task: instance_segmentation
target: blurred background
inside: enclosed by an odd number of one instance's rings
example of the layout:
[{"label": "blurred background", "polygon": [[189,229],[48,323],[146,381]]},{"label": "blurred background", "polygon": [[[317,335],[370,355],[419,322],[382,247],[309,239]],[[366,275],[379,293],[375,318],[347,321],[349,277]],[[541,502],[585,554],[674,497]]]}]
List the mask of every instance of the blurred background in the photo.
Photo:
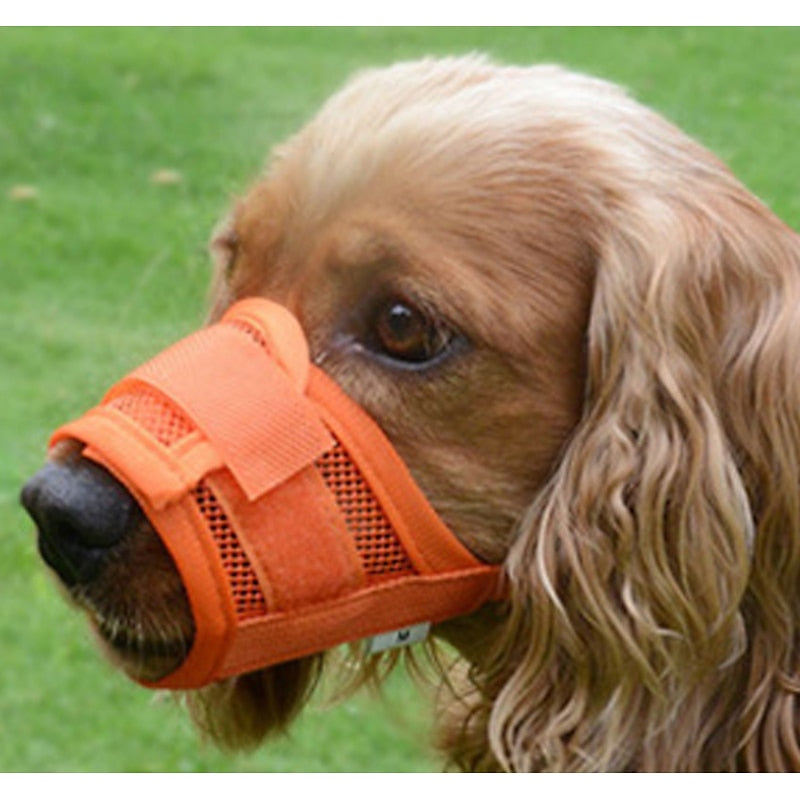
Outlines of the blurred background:
[{"label": "blurred background", "polygon": [[21,483],[41,465],[50,431],[97,401],[112,380],[202,322],[209,270],[205,246],[214,223],[260,169],[270,147],[295,130],[354,69],[425,55],[484,51],[503,63],[557,62],[620,82],[720,155],[755,193],[796,229],[800,223],[800,36],[798,29],[496,28],[275,29],[0,29],[0,499],[0,771],[430,771],[441,767],[429,748],[431,707],[406,676],[395,674],[382,701],[362,695],[329,709],[313,703],[287,740],[271,743],[248,755],[227,756],[200,742],[181,710],[168,699],[134,685],[100,659],[83,619],[68,608],[37,559],[32,526],[16,503]]}]

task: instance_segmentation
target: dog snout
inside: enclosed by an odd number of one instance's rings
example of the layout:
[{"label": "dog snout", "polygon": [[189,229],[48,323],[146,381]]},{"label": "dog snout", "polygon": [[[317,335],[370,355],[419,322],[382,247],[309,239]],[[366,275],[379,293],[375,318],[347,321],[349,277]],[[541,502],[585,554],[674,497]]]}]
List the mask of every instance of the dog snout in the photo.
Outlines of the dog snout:
[{"label": "dog snout", "polygon": [[144,521],[143,513],[125,487],[101,466],[81,456],[63,463],[51,462],[44,466],[22,489],[21,502],[36,524],[39,550],[46,563],[53,568],[66,586],[86,583],[95,578],[117,546]]}]

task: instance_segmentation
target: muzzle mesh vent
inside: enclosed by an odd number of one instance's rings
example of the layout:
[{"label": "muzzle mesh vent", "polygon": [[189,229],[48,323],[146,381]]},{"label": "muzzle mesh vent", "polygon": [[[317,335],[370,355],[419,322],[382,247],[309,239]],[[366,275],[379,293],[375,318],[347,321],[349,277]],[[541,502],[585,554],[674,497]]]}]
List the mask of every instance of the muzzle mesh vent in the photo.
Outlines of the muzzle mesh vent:
[{"label": "muzzle mesh vent", "polygon": [[237,618],[243,620],[261,616],[267,613],[267,606],[255,573],[246,554],[242,548],[229,520],[213,493],[204,481],[193,492],[198,509],[203,517],[216,543],[222,564],[228,578]]},{"label": "muzzle mesh vent", "polygon": [[193,424],[171,403],[155,391],[143,388],[135,392],[125,393],[113,398],[107,405],[125,414],[137,423],[165,446],[171,446],[194,430]]},{"label": "muzzle mesh vent", "polygon": [[315,464],[334,495],[343,514],[349,531],[352,535],[370,584],[416,572],[396,534],[363,477],[339,442]]}]

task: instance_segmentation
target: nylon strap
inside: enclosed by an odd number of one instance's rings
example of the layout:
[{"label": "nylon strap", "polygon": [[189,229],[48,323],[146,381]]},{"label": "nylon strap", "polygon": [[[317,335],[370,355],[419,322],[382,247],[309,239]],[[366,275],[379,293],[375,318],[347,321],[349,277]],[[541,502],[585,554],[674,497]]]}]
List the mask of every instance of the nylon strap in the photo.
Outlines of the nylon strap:
[{"label": "nylon strap", "polygon": [[[182,340],[134,371],[127,380],[144,383],[158,390],[178,406],[209,440],[250,500],[258,498],[316,460],[333,446],[333,441],[314,408],[297,390],[292,381],[260,345],[243,332],[229,325],[222,324],[201,330]],[[126,380],[116,390],[125,391]],[[220,375],[220,365],[225,365],[225,372]]]}]

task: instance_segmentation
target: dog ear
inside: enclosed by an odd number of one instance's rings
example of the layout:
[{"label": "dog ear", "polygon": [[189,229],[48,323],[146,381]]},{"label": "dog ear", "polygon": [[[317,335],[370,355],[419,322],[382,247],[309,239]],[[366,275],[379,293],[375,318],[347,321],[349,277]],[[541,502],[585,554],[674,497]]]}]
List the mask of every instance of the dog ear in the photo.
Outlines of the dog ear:
[{"label": "dog ear", "polygon": [[648,198],[605,232],[599,244],[595,292],[588,333],[588,384],[584,414],[547,486],[527,511],[507,561],[512,607],[487,683],[502,683],[488,723],[491,747],[502,766],[514,770],[800,769],[800,463],[800,248],[798,238],[725,173],[707,194],[663,201]]}]

